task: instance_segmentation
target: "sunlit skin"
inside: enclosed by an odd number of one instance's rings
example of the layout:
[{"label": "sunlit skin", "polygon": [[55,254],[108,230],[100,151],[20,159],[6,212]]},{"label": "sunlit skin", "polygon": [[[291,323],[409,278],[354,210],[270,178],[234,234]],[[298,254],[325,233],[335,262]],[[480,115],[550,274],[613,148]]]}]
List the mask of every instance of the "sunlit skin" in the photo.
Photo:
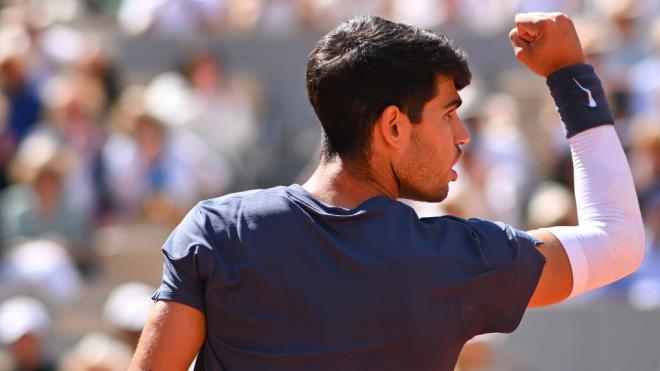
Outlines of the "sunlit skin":
[{"label": "sunlit skin", "polygon": [[458,176],[453,167],[463,154],[459,146],[469,143],[470,136],[457,114],[457,108],[461,105],[461,101],[452,79],[441,76],[438,80],[438,94],[425,105],[421,122],[411,125],[411,142],[400,165],[398,174],[401,184],[400,197],[429,202],[440,202],[448,195],[448,182],[456,180]]}]

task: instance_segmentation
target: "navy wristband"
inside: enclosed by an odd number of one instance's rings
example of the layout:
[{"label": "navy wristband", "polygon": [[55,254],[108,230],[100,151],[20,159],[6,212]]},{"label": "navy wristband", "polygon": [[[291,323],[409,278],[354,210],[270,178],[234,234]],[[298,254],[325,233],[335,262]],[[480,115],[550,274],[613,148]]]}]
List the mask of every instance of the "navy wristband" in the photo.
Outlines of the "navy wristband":
[{"label": "navy wristband", "polygon": [[590,128],[614,123],[614,119],[610,109],[600,80],[591,65],[585,64],[575,64],[561,69],[550,75],[546,81],[565,127],[567,139]]}]

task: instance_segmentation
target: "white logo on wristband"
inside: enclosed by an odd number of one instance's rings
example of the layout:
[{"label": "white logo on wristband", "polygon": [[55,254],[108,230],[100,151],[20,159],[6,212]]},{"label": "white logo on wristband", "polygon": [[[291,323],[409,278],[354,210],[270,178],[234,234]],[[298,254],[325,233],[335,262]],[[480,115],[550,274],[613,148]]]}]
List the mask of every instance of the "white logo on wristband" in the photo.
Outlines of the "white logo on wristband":
[{"label": "white logo on wristband", "polygon": [[586,93],[587,93],[588,97],[588,102],[587,106],[591,108],[593,108],[597,107],[597,104],[592,95],[591,91],[588,89],[584,87],[574,78],[573,79],[578,87]]}]

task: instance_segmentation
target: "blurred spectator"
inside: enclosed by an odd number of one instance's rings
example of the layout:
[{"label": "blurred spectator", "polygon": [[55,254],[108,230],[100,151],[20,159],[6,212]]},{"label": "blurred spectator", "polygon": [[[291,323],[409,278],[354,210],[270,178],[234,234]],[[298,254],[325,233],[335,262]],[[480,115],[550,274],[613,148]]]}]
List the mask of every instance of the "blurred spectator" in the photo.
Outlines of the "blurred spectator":
[{"label": "blurred spectator", "polygon": [[226,26],[230,31],[244,33],[256,31],[264,13],[265,1],[261,0],[226,0],[226,16],[224,19]]},{"label": "blurred spectator", "polygon": [[632,97],[630,101],[631,109],[632,113],[636,115],[655,114],[660,114],[660,16],[657,16],[651,26],[648,37],[651,54],[635,64],[630,68],[628,76],[632,93]]},{"label": "blurred spectator", "polygon": [[31,84],[28,78],[26,69],[27,65],[26,59],[30,44],[29,36],[24,29],[16,26],[5,26],[0,29],[0,86],[9,100],[10,110],[9,115],[9,126],[15,141],[19,143],[26,137],[30,130],[36,123],[39,117],[41,103],[37,92]]},{"label": "blurred spectator", "polygon": [[40,125],[40,130],[54,134],[60,145],[69,152],[68,174],[65,179],[65,188],[76,208],[92,215],[105,206],[107,191],[104,187],[104,170],[101,155],[101,151],[106,135],[101,124],[103,109],[106,98],[104,94],[101,81],[92,76],[83,74],[77,71],[67,71],[59,74],[50,79],[44,89],[44,99],[47,109],[47,114],[44,122]]},{"label": "blurred spectator", "polygon": [[34,38],[38,36],[38,51],[44,60],[43,64],[50,63],[50,68],[43,66],[38,78],[41,85],[46,84],[51,77],[58,74],[58,70],[74,70],[90,80],[99,82],[103,92],[103,110],[105,114],[109,107],[114,103],[118,96],[120,88],[120,82],[119,75],[109,49],[100,36],[87,33],[83,30],[69,26],[59,24],[43,29],[36,30]]},{"label": "blurred spectator", "polygon": [[179,219],[200,196],[220,193],[228,184],[230,171],[224,161],[210,150],[202,139],[185,129],[170,130],[153,116],[145,113],[135,112],[135,116],[127,117],[125,124],[126,132],[116,132],[111,135],[103,150],[104,162],[107,166],[109,187],[118,215],[133,216],[142,216],[149,220],[176,223]]},{"label": "blurred spectator", "polygon": [[510,27],[511,20],[517,10],[518,0],[463,0],[456,2],[457,8],[457,18],[464,28],[478,34],[484,35],[499,32]]},{"label": "blurred spectator", "polygon": [[74,347],[64,353],[58,370],[67,371],[118,371],[127,369],[144,325],[154,304],[150,297],[156,289],[140,282],[128,282],[115,287],[107,297],[103,306],[103,321],[111,327],[112,334],[94,331],[83,336]]},{"label": "blurred spectator", "polygon": [[[33,128],[37,122],[41,108],[41,102],[37,92],[28,79],[26,68],[26,55],[30,47],[30,38],[24,29],[17,26],[0,26],[0,88],[6,100],[6,124],[1,125],[0,136],[1,151],[0,156],[0,179],[5,178],[9,160],[18,146]],[[6,185],[6,180],[0,180],[0,187]]]},{"label": "blurred spectator", "polygon": [[[301,21],[305,29],[315,31],[322,31],[324,32],[333,27],[339,22],[347,19],[354,15],[381,14],[387,10],[387,5],[388,1],[384,0],[357,1],[351,0],[327,0],[323,1],[307,0],[299,0],[302,4]],[[408,1],[414,6],[415,1]]]},{"label": "blurred spectator", "polygon": [[660,309],[660,189],[656,188],[655,192],[645,197],[642,201],[643,215],[647,229],[647,248],[643,263],[640,269],[627,279],[629,286],[627,294],[628,303],[635,309],[648,311]]},{"label": "blurred spectator", "polygon": [[[305,8],[302,0],[270,0],[264,2],[260,24],[260,31],[266,34],[271,34],[276,33],[288,35],[301,30],[303,14]],[[241,1],[235,1],[237,4]]]},{"label": "blurred spectator", "polygon": [[128,35],[138,35],[150,33],[166,37],[188,38],[209,32],[218,28],[224,7],[225,0],[153,0],[149,1],[137,0],[123,0],[117,16],[121,27]]},{"label": "blurred spectator", "polygon": [[83,0],[23,0],[21,1],[14,1],[14,3],[22,4],[22,5],[28,12],[38,16],[42,25],[48,25],[60,22],[69,22],[82,15],[84,10],[83,4]]},{"label": "blurred spectator", "polygon": [[16,245],[7,252],[5,258],[0,265],[0,278],[4,284],[0,292],[2,296],[11,295],[23,292],[29,292],[45,300],[52,306],[58,308],[65,307],[78,298],[81,290],[81,278],[66,249],[55,241],[42,239],[38,240],[29,240]]},{"label": "blurred spectator", "polygon": [[394,0],[390,2],[390,11],[392,20],[404,23],[413,24],[425,28],[436,28],[450,19],[454,15],[450,13],[453,9],[453,1],[421,0],[412,1],[406,0]]},{"label": "blurred spectator", "polygon": [[114,201],[119,205],[121,210],[128,210],[134,213],[145,212],[144,208],[148,203],[159,204],[158,211],[165,215],[178,214],[176,210],[181,210],[193,203],[195,194],[194,190],[193,175],[175,155],[168,139],[167,129],[158,120],[151,116],[145,114],[135,117],[134,126],[129,138],[110,137],[104,152],[109,169],[109,176],[110,186]]},{"label": "blurred spectator", "polygon": [[651,310],[660,308],[660,116],[655,115],[637,117],[632,123],[630,130],[630,140],[632,147],[630,153],[631,167],[637,188],[642,212],[646,227],[646,236],[647,248],[644,261],[640,269],[627,280],[630,285],[628,296],[629,303],[634,307],[641,310]]},{"label": "blurred spectator", "polygon": [[527,218],[528,216],[527,227],[530,229],[536,229],[549,226],[568,226],[577,225],[575,200],[571,191],[564,185],[554,182],[546,182],[538,185],[532,194],[528,203]]},{"label": "blurred spectator", "polygon": [[15,148],[15,143],[14,136],[11,132],[8,121],[9,109],[6,97],[0,91],[0,190],[4,189],[9,184],[8,173],[9,164],[14,154]]},{"label": "blurred spectator", "polygon": [[117,13],[121,4],[120,1],[94,0],[84,0],[86,11],[91,15],[101,17],[114,17]]},{"label": "blurred spectator", "polygon": [[582,0],[520,0],[519,8],[518,11],[523,12],[557,12],[555,11],[563,12],[567,14],[575,14],[579,10],[579,6]]},{"label": "blurred spectator", "polygon": [[75,62],[76,67],[83,73],[95,79],[100,82],[105,96],[104,113],[108,112],[110,107],[114,105],[119,96],[121,80],[119,72],[116,67],[114,60],[108,51],[104,49],[100,41],[89,39],[79,57]]},{"label": "blurred spectator", "polygon": [[15,1],[0,10],[0,22],[5,27],[16,28],[24,31],[28,41],[24,54],[25,66],[25,73],[29,82],[39,91],[42,85],[49,76],[54,73],[57,67],[56,63],[47,53],[44,46],[42,37],[45,29],[53,22],[55,18],[47,13],[46,8],[35,7],[34,4],[26,1]]},{"label": "blurred spectator", "polygon": [[56,24],[48,27],[40,29],[38,35],[39,44],[38,45],[40,50],[47,59],[55,65],[55,69],[48,71],[48,75],[52,75],[57,73],[57,67],[65,67],[71,64],[80,58],[88,46],[89,41],[82,30],[66,25]]},{"label": "blurred spectator", "polygon": [[104,304],[103,311],[103,317],[105,322],[111,325],[117,336],[134,351],[137,345],[139,337],[154,304],[151,297],[155,291],[155,288],[140,282],[128,282],[115,287],[108,296]]},{"label": "blurred spectator", "polygon": [[48,371],[55,370],[54,364],[47,352],[46,346],[51,324],[50,316],[44,305],[32,298],[22,296],[9,298],[0,305],[0,341],[7,347],[13,364],[10,370],[21,371]]},{"label": "blurred spectator", "polygon": [[58,370],[63,371],[123,371],[128,368],[132,356],[132,352],[130,348],[124,344],[113,339],[104,333],[98,332],[93,332],[86,335],[70,350],[63,355],[59,365]]},{"label": "blurred spectator", "polygon": [[3,227],[1,236],[2,241],[9,243],[21,238],[32,238],[45,237],[58,239],[65,245],[80,268],[87,272],[94,264],[88,241],[91,227],[89,214],[72,200],[64,185],[69,175],[69,156],[52,135],[43,132],[33,134],[22,143],[13,164],[15,175],[18,182],[0,194],[0,222]]},{"label": "blurred spectator", "polygon": [[251,96],[249,81],[237,79],[227,73],[220,62],[209,53],[201,53],[195,54],[184,63],[184,75],[188,85],[185,91],[190,93],[190,114],[185,125],[197,133],[209,143],[213,149],[231,162],[234,175],[239,183],[245,184],[246,180],[252,179],[257,175],[250,172],[253,167],[247,165],[248,156],[257,150],[261,134],[257,116],[258,109],[256,105],[257,97]]},{"label": "blurred spectator", "polygon": [[473,147],[480,165],[485,173],[483,188],[486,204],[495,219],[514,225],[520,225],[526,190],[534,179],[534,175],[531,160],[528,155],[529,151],[520,127],[518,102],[509,95],[502,93],[492,95],[485,100],[483,114],[485,119],[479,129],[479,146]]},{"label": "blurred spectator", "polygon": [[643,208],[645,204],[655,197],[660,191],[660,114],[656,115],[637,116],[632,123],[629,132],[630,142],[632,147],[630,153],[631,163],[631,167],[640,199]]}]

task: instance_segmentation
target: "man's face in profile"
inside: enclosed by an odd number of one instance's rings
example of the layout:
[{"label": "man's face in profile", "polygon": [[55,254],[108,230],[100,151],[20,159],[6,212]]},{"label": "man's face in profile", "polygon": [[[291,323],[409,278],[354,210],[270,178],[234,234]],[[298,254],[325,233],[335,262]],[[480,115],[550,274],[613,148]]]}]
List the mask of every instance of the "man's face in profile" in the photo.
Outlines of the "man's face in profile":
[{"label": "man's face in profile", "polygon": [[411,124],[411,136],[409,144],[399,165],[398,173],[401,181],[401,197],[426,202],[439,202],[445,199],[448,193],[448,185],[450,181],[455,181],[458,175],[452,167],[457,163],[463,153],[459,146],[469,142],[470,136],[457,114],[457,108],[461,105],[461,100],[454,83],[450,77],[439,76],[437,80],[437,95],[424,105],[421,122]]}]

